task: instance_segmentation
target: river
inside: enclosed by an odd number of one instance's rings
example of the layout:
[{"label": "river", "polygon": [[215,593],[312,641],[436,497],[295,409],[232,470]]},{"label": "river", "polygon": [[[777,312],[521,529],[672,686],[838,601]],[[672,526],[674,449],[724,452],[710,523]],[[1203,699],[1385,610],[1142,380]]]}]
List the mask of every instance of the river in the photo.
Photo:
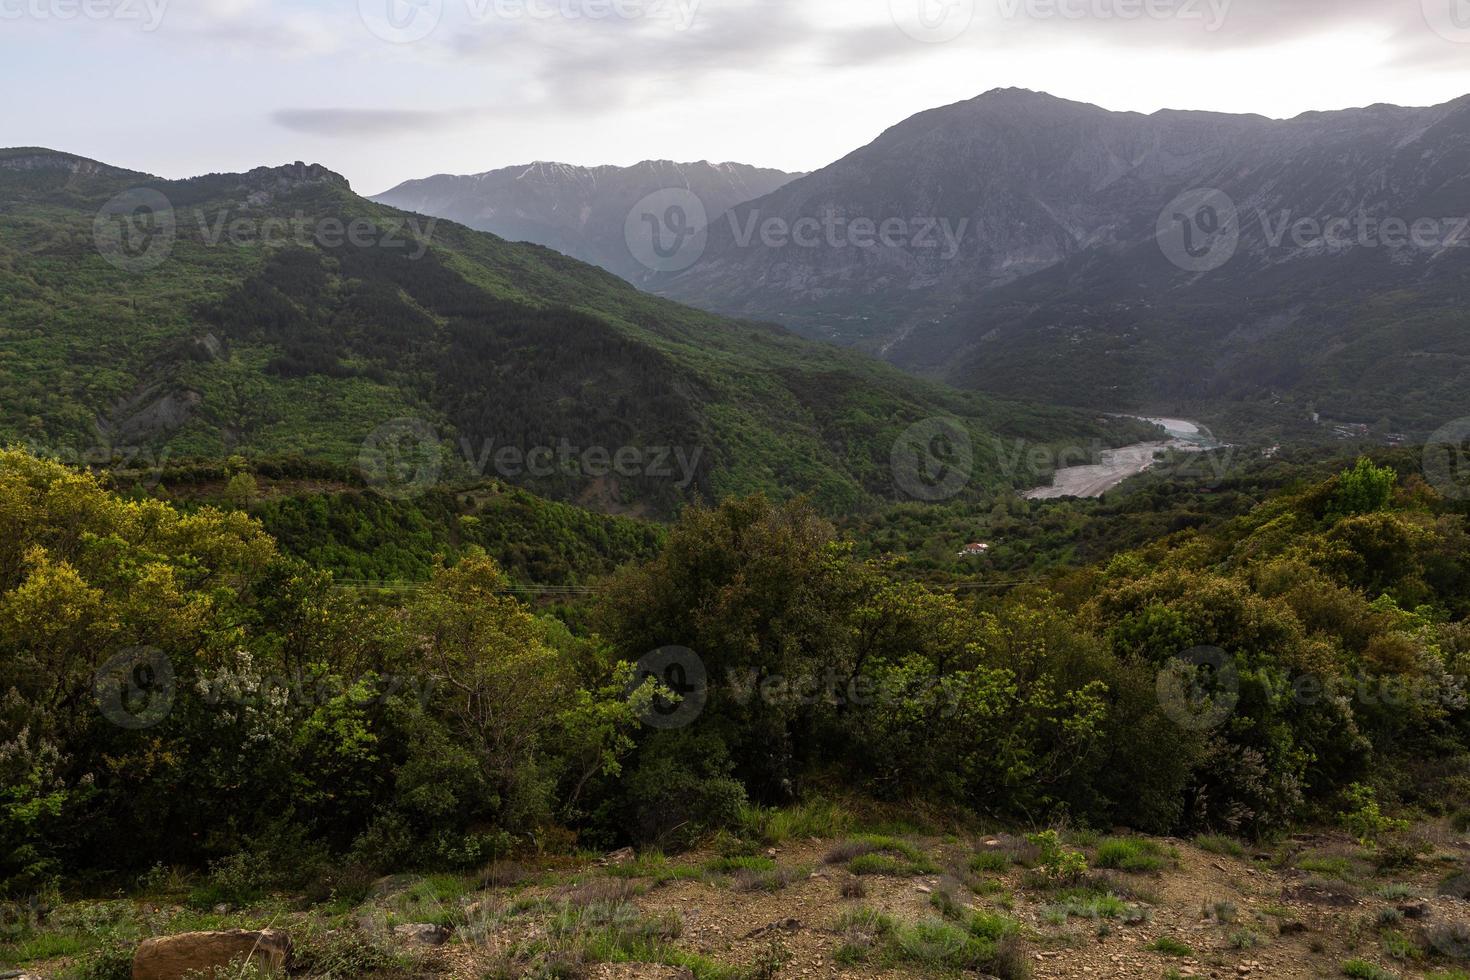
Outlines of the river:
[{"label": "river", "polygon": [[1162,426],[1169,438],[1163,441],[1143,442],[1101,452],[1099,463],[1060,468],[1055,472],[1052,484],[1027,491],[1022,495],[1028,499],[1042,500],[1069,497],[1100,497],[1108,490],[1129,478],[1145,471],[1154,465],[1157,454],[1167,451],[1199,452],[1221,446],[1206,427],[1194,421],[1172,418],[1134,416],[1130,416]]}]

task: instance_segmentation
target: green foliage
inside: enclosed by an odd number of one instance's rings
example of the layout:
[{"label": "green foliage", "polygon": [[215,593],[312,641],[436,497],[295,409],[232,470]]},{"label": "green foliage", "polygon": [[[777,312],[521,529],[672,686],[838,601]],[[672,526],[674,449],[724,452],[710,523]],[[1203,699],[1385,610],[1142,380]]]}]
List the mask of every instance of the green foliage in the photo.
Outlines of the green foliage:
[{"label": "green foliage", "polygon": [[1160,936],[1145,946],[1145,949],[1180,958],[1195,956],[1193,948],[1184,942],[1169,936]]},{"label": "green foliage", "polygon": [[1352,959],[1342,963],[1340,969],[1343,975],[1358,980],[1398,980],[1398,975],[1372,963],[1361,959]]},{"label": "green foliage", "polygon": [[1195,838],[1194,843],[1203,850],[1208,852],[1239,859],[1244,857],[1246,853],[1245,847],[1238,841],[1223,835],[1215,834],[1202,834]]},{"label": "green foliage", "polygon": [[[285,471],[255,472],[259,496],[247,511],[214,506],[236,464],[218,466],[174,503],[110,492],[94,477],[15,451],[0,453],[0,664],[0,882],[15,894],[83,869],[135,879],[160,861],[194,870],[193,901],[238,903],[349,867],[330,887],[350,895],[367,876],[405,868],[472,868],[530,846],[610,848],[632,841],[682,849],[726,828],[724,857],[747,858],[760,843],[851,833],[852,812],[801,792],[820,785],[1047,825],[1261,835],[1335,811],[1383,864],[1416,858],[1369,785],[1397,806],[1451,808],[1470,737],[1456,677],[1470,667],[1470,540],[1460,508],[1408,483],[1379,509],[1323,521],[1338,483],[1297,486],[1222,527],[1163,539],[1107,563],[1001,596],[943,593],[902,577],[889,560],[860,558],[810,504],[749,497],[689,508],[667,532],[544,511],[570,533],[565,575],[625,562],[595,601],[556,622],[517,600],[508,574],[467,530],[439,560],[421,539],[399,557],[424,574],[417,588],[385,596],[345,589],[276,544],[256,516],[290,525],[282,500],[327,501],[300,541],[339,518],[392,528],[369,494],[334,487],[328,496],[278,492]],[[710,681],[703,709],[682,729],[654,730],[639,719],[668,689],[634,682],[634,661],[669,644],[694,650]],[[1223,714],[1197,725],[1161,692],[1159,674],[1184,652],[1217,647],[1232,689]],[[976,870],[997,873],[1022,856],[1056,892],[1082,879],[1087,860],[1051,833],[974,858]],[[927,874],[935,864],[902,836],[848,836],[829,859],[868,874]],[[1153,871],[1171,856],[1131,837],[1096,841],[1098,866]],[[409,521],[484,517],[503,488],[476,502],[449,500]],[[1060,913],[1106,915],[1115,899],[1093,894],[1059,899]],[[729,869],[752,887],[780,887],[779,874],[764,865]],[[1234,837],[1200,836],[1199,846],[1240,857]],[[124,671],[106,674],[99,707],[97,667],[124,654]],[[537,504],[504,542],[534,532]],[[609,547],[578,557],[604,531]],[[1352,862],[1317,872],[1354,875]]]},{"label": "green foliage", "polygon": [[1037,864],[1038,869],[1051,880],[1059,882],[1075,881],[1087,872],[1087,864],[1085,856],[1082,852],[1068,849],[1062,846],[1059,836],[1055,830],[1047,830],[1027,836],[1028,841],[1039,849],[1039,856]]},{"label": "green foliage", "polygon": [[135,949],[131,944],[116,942],[108,944],[86,956],[74,970],[74,980],[131,980],[133,974],[132,967]]},{"label": "green foliage", "polygon": [[1001,874],[1008,870],[1013,862],[1010,855],[1000,851],[984,851],[971,856],[969,863],[969,868],[972,872],[981,873]]},{"label": "green foliage", "polygon": [[1378,512],[1389,504],[1398,476],[1391,468],[1377,466],[1367,457],[1358,458],[1354,467],[1340,475],[1328,512],[1330,517],[1338,518]]},{"label": "green foliage", "polygon": [[[421,418],[437,431],[446,481],[489,475],[499,451],[556,450],[555,464],[502,466],[503,476],[542,495],[668,514],[689,500],[755,492],[808,493],[829,513],[893,497],[888,455],[902,431],[925,418],[955,417],[978,446],[971,493],[1010,485],[990,437],[1123,442],[1141,427],[1077,411],[1035,408],[917,380],[872,358],[800,339],[777,328],[732,320],[658,299],[605,272],[552,253],[441,221],[426,237],[414,216],[362,199],[331,173],[310,180],[270,171],[171,182],[104,168],[78,182],[60,168],[0,172],[0,195],[8,202],[0,234],[0,324],[10,342],[0,368],[0,435],[76,460],[259,457],[293,452],[353,465],[368,434],[391,419]],[[104,202],[133,186],[157,190],[173,202],[178,234],[167,260],[142,276],[115,269],[91,246],[93,221]],[[368,224],[372,241],[210,242],[203,231],[245,214],[251,222]],[[656,446],[684,452],[684,467],[655,462]],[[610,465],[624,448],[645,454],[637,467]]]},{"label": "green foliage", "polygon": [[1359,783],[1352,783],[1343,790],[1343,797],[1349,809],[1338,814],[1338,819],[1363,847],[1376,847],[1381,837],[1386,833],[1407,829],[1408,821],[1391,819],[1382,814],[1375,792],[1372,787]]},{"label": "green foliage", "polygon": [[1096,867],[1135,872],[1153,872],[1161,869],[1169,862],[1162,846],[1148,839],[1131,838],[1108,838],[1098,845],[1095,861]]}]

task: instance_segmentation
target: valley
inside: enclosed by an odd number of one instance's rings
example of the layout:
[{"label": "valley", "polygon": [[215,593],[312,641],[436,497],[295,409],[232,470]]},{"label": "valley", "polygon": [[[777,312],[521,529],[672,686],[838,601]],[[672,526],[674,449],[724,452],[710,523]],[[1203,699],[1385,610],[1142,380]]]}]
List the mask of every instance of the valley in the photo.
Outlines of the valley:
[{"label": "valley", "polygon": [[0,159],[0,980],[1470,980],[1470,94],[1470,27],[1445,0],[1369,3],[890,0],[496,0],[0,1],[0,76],[13,92]]}]

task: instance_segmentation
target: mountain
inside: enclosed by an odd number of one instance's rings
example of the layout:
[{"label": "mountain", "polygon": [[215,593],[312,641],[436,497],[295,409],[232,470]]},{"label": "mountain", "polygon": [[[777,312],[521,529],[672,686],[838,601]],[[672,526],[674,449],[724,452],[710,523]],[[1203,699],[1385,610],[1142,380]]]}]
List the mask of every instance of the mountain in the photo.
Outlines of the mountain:
[{"label": "mountain", "polygon": [[0,436],[73,462],[142,466],[183,459],[296,455],[338,463],[362,462],[395,493],[489,476],[604,511],[667,513],[685,501],[761,490],[784,496],[805,491],[830,512],[898,496],[891,460],[899,435],[927,418],[954,418],[974,445],[970,491],[1045,481],[1016,468],[1007,446],[1131,440],[1139,427],[1082,413],[962,392],[918,380],[860,354],[802,340],[775,326],[730,320],[650,296],[614,276],[548,249],[413,215],[361,198],[337,173],[306,163],[171,181],[44,149],[0,150],[0,392]]},{"label": "mountain", "polygon": [[[1470,336],[1464,316],[1470,200],[1470,97],[1430,108],[1373,107],[1279,119],[1205,112],[1122,113],[1011,88],[916,115],[835,163],[742,206],[713,224],[699,262],[654,284],[665,295],[727,313],[772,317],[807,334],[873,349],[897,364],[967,386],[1107,409],[1191,410],[1246,426],[1268,423],[1309,431],[1312,410],[1330,419],[1424,434],[1462,413],[1462,394],[1470,385]],[[748,232],[774,220],[781,229],[809,222],[805,243]],[[886,243],[858,234],[857,220],[897,221]]]},{"label": "mountain", "polygon": [[537,243],[601,267],[635,283],[646,281],[653,273],[632,254],[625,239],[625,225],[630,211],[646,196],[673,188],[688,190],[698,198],[711,218],[742,202],[766,195],[799,175],[736,163],[645,161],[630,167],[584,167],[544,161],[465,176],[441,175],[406,182],[372,199],[392,207],[448,219],[512,240]]}]

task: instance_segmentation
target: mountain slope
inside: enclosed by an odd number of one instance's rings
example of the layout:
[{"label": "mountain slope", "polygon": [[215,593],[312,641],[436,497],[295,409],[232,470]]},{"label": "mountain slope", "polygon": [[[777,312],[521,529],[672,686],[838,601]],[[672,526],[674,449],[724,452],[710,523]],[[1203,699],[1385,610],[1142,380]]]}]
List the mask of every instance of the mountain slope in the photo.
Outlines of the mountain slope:
[{"label": "mountain slope", "polygon": [[651,271],[631,255],[624,238],[627,215],[642,198],[658,191],[679,187],[694,192],[712,217],[739,203],[763,196],[789,181],[797,175],[735,163],[646,161],[630,167],[584,167],[558,163],[539,162],[472,175],[440,175],[406,182],[372,199],[389,206],[447,219],[512,240],[540,244],[601,267],[635,283],[649,279]]},{"label": "mountain slope", "polygon": [[[1117,113],[1032,92],[1000,89],[973,100],[918,114],[842,160],[733,211],[732,221],[716,222],[700,262],[656,285],[665,295],[726,312],[774,317],[809,334],[869,347],[895,362],[966,385],[1113,409],[1199,406],[1227,415],[1244,402],[1276,407],[1264,413],[1305,419],[1314,406],[1343,418],[1421,432],[1438,427],[1469,380],[1470,334],[1460,328],[1467,245],[1463,218],[1470,210],[1470,98],[1423,110],[1380,106],[1280,120],[1202,112]],[[936,221],[962,233],[955,248],[904,240],[874,247],[776,245],[739,239],[754,215],[793,223],[802,219]],[[1186,220],[1200,219],[1199,200],[1180,195],[1218,189],[1233,206],[1238,244],[1222,264],[1171,261],[1159,238],[1180,206],[1192,205]],[[1432,222],[1438,230],[1426,240],[1384,244],[1380,222]]]},{"label": "mountain slope", "polygon": [[514,244],[446,221],[435,224],[359,197],[331,170],[303,164],[169,182],[50,151],[0,151],[0,329],[8,340],[0,364],[0,435],[78,461],[295,453],[344,463],[412,436],[399,461],[414,479],[492,476],[602,509],[664,512],[689,499],[752,491],[809,492],[827,509],[849,508],[896,494],[889,458],[896,439],[909,425],[937,415],[962,419],[976,447],[972,490],[1045,480],[1004,465],[1006,441],[1054,442],[1131,439],[1128,425],[942,388],[847,351],[811,344],[773,327],[731,321],[646,295],[610,274],[537,246]]}]

